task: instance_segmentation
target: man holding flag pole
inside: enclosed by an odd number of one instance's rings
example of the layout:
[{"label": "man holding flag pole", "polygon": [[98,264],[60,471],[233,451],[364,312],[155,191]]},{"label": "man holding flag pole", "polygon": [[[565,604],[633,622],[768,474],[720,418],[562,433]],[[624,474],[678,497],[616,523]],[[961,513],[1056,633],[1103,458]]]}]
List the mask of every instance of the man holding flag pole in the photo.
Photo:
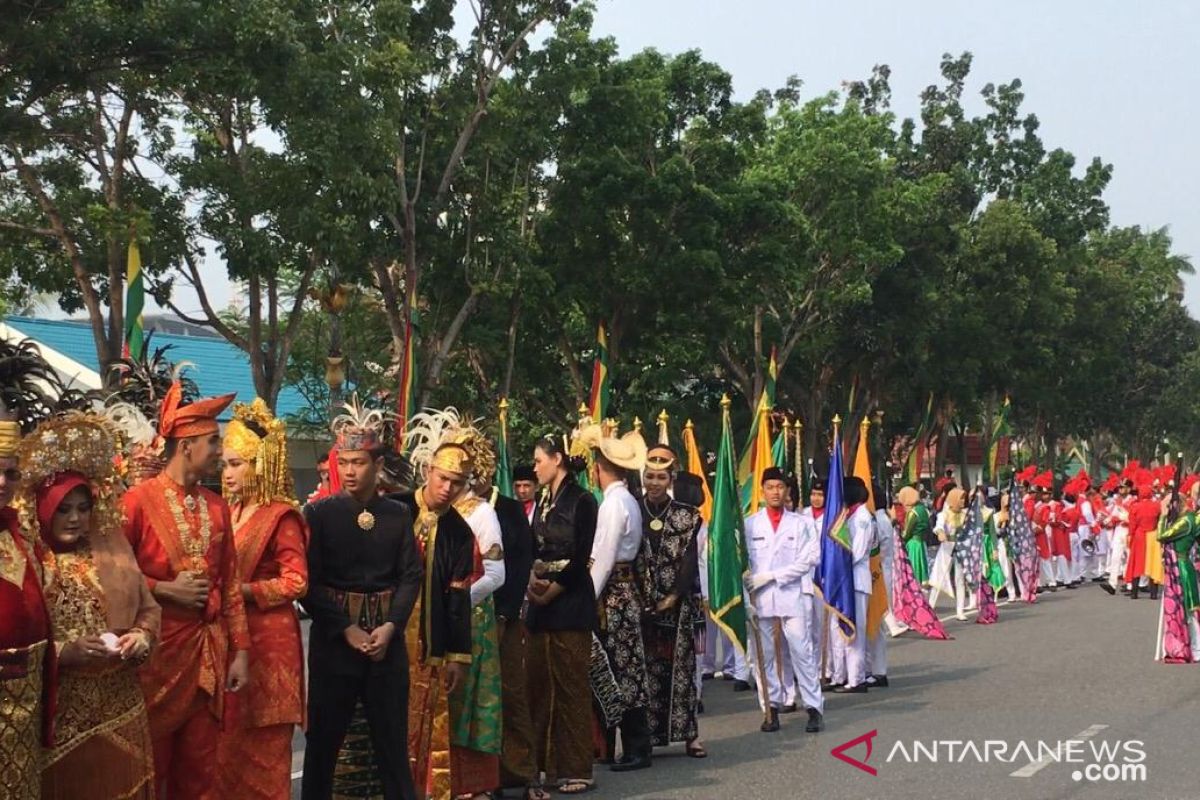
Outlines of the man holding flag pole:
[{"label": "man holding flag pole", "polygon": [[786,508],[788,488],[783,470],[772,465],[761,471],[760,492],[766,507],[747,517],[744,524],[748,565],[744,580],[756,644],[756,652],[764,709],[763,733],[779,731],[778,713],[788,702],[793,682],[799,683],[800,695],[808,714],[807,732],[817,732],[823,728],[823,703],[815,654],[809,629],[813,599],[813,572],[819,561],[819,547],[816,529],[811,521]]}]

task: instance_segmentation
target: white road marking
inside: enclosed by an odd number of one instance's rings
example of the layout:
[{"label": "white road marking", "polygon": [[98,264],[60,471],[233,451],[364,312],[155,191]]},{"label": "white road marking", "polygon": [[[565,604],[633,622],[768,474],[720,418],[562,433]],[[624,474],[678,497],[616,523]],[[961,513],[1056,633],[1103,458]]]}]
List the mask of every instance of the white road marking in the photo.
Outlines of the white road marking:
[{"label": "white road marking", "polygon": [[[1061,751],[1064,742],[1060,742],[1054,758],[1047,758],[1034,761],[1010,774],[1010,777],[1028,778],[1033,776],[1042,769],[1052,764],[1060,763]],[[1096,724],[1070,738],[1065,742],[1081,741],[1090,739],[1110,726],[1102,724]]]}]

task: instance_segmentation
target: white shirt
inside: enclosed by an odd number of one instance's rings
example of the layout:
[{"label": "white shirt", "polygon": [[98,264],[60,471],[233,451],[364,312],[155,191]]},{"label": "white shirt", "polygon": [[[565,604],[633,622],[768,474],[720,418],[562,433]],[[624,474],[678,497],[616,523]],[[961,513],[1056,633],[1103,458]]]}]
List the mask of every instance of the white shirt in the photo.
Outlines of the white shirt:
[{"label": "white shirt", "polygon": [[853,578],[856,592],[870,594],[872,589],[872,582],[869,563],[870,552],[876,541],[876,520],[864,502],[850,516],[847,522],[851,538],[851,547],[853,555]]},{"label": "white shirt", "polygon": [[590,573],[597,599],[601,595],[616,563],[634,561],[640,549],[642,538],[642,520],[639,505],[628,490],[624,481],[616,481],[604,489],[604,496],[598,510],[595,536],[591,556],[592,563]]},{"label": "white shirt", "polygon": [[[465,519],[474,534],[479,552],[483,555],[482,563],[484,574],[471,585],[470,593],[472,606],[476,606],[504,585],[505,577],[505,566],[503,558],[502,534],[499,521],[494,509],[488,502],[480,501]],[[489,551],[495,547],[500,556],[498,559],[488,558]]]},{"label": "white shirt", "polygon": [[761,617],[795,617],[801,613],[801,595],[813,595],[813,574],[820,560],[820,536],[811,518],[784,510],[777,530],[772,528],[767,509],[763,508],[745,519],[744,527],[747,543],[748,567],[751,575],[769,574],[773,579],[753,594],[751,600]]}]

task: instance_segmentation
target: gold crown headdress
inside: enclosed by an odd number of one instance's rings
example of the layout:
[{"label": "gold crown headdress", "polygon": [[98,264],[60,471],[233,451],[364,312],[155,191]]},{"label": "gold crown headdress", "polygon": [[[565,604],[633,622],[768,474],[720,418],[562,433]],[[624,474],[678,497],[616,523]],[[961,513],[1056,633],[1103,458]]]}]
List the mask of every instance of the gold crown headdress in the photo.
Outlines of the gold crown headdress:
[{"label": "gold crown headdress", "polygon": [[364,406],[356,394],[343,407],[345,412],[333,419],[331,427],[336,439],[335,447],[341,451],[374,450],[383,445],[383,434],[390,415],[382,409],[371,409]]},{"label": "gold crown headdress", "polygon": [[233,418],[227,427],[223,444],[250,463],[251,467],[244,479],[240,500],[262,505],[272,502],[283,502],[296,506],[294,484],[288,461],[285,423],[274,416],[261,398],[257,398],[250,404],[239,404],[235,406]]},{"label": "gold crown headdress", "polygon": [[39,487],[65,472],[77,472],[88,480],[94,496],[92,519],[93,530],[106,534],[113,530],[119,534],[122,521],[117,501],[123,490],[117,468],[117,458],[121,445],[121,433],[104,415],[74,411],[70,411],[43,421],[34,431],[23,438],[17,451],[23,477],[14,502],[23,531],[35,540],[38,536],[37,503],[36,493]]},{"label": "gold crown headdress", "polygon": [[496,468],[496,455],[490,439],[476,425],[477,421],[464,419],[454,407],[441,410],[429,409],[414,415],[408,426],[405,439],[413,465],[421,472],[428,466],[435,466],[466,477],[474,483],[491,482]]}]

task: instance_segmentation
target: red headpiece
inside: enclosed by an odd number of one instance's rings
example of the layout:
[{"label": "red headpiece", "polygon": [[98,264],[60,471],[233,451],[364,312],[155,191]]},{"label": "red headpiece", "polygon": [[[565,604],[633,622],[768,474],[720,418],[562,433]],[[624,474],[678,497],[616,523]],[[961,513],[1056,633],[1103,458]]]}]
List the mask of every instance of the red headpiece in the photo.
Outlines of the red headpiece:
[{"label": "red headpiece", "polygon": [[164,397],[160,409],[158,431],[163,438],[180,439],[209,435],[218,432],[219,428],[217,418],[234,400],[236,393],[201,399],[187,405],[181,405],[182,397],[182,387],[179,381],[175,381]]}]

